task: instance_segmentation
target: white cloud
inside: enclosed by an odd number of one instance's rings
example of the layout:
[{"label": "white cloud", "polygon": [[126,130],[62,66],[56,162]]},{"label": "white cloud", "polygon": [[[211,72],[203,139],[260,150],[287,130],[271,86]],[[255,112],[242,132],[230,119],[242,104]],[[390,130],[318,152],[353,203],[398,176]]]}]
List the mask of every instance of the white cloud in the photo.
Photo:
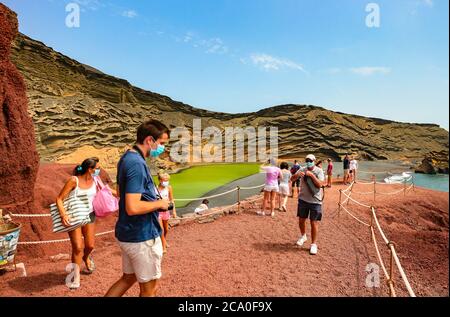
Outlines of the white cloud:
[{"label": "white cloud", "polygon": [[187,43],[191,41],[193,39],[194,35],[194,33],[192,32],[187,32],[184,37],[183,40],[183,42]]},{"label": "white cloud", "polygon": [[350,70],[352,73],[364,76],[369,76],[377,74],[383,74],[385,75],[391,73],[391,68],[387,67],[372,67],[366,66],[364,67],[350,68]]},{"label": "white cloud", "polygon": [[255,53],[256,54],[251,54],[250,58],[253,64],[267,71],[277,71],[285,68],[297,70],[301,71],[306,73],[302,65],[287,59],[278,58],[267,54]]},{"label": "white cloud", "polygon": [[123,11],[122,14],[123,17],[131,18],[135,18],[138,15],[136,11],[132,10],[125,10],[127,11]]},{"label": "white cloud", "polygon": [[202,40],[198,42],[197,43],[198,46],[202,46],[206,49],[205,53],[216,54],[227,54],[229,50],[227,46],[224,43],[222,39],[218,38],[213,38],[206,40]]}]

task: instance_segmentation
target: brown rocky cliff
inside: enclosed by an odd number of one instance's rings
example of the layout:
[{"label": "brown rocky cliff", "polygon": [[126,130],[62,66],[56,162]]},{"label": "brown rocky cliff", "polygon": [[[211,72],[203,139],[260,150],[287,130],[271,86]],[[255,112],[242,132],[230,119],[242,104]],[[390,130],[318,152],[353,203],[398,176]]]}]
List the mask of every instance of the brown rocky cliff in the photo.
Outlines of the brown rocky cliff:
[{"label": "brown rocky cliff", "polygon": [[[0,3],[0,103],[1,107],[0,118],[0,208],[13,213],[35,213],[33,193],[38,168],[39,158],[36,148],[36,143],[33,122],[28,112],[26,88],[23,78],[10,59],[11,44],[18,33],[18,24],[16,14]],[[21,220],[24,229],[20,239],[36,239],[36,229],[29,218]],[[35,248],[33,252],[39,254],[39,248]]]},{"label": "brown rocky cliff", "polygon": [[431,152],[427,154],[420,165],[416,169],[416,173],[435,174],[440,173],[445,174],[449,174],[449,154],[448,149],[440,152]]},{"label": "brown rocky cliff", "polygon": [[18,26],[16,14],[0,3],[0,5],[0,55],[0,103],[1,107],[0,120],[0,207],[22,205],[31,201],[38,165],[39,158],[37,154],[33,123],[28,111],[26,89],[22,76],[10,60],[10,50],[11,44],[18,32]]},{"label": "brown rocky cliff", "polygon": [[[26,79],[30,101],[30,112],[34,120],[37,137],[37,148],[43,159],[53,161],[63,159],[79,151],[79,147],[93,146],[100,151],[113,149],[111,153],[123,148],[134,141],[136,128],[145,118],[158,118],[173,127],[180,126],[192,127],[192,119],[202,118],[202,126],[215,126],[221,128],[229,126],[279,126],[279,152],[284,157],[298,157],[310,152],[315,153],[322,157],[340,158],[347,152],[359,154],[361,158],[370,160],[389,159],[421,160],[429,151],[440,151],[448,147],[448,132],[436,125],[400,123],[387,120],[350,115],[331,111],[318,107],[302,105],[283,105],[252,113],[234,114],[214,112],[198,109],[158,94],[134,87],[127,81],[107,75],[89,66],[84,65],[51,49],[42,43],[21,35],[14,42],[13,60]],[[118,158],[107,158],[112,161]]]}]

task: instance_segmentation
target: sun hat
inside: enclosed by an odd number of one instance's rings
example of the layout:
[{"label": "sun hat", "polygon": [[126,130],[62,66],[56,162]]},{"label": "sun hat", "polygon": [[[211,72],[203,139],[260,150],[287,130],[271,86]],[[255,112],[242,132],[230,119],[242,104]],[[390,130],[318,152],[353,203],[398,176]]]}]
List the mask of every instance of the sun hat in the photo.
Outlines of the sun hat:
[{"label": "sun hat", "polygon": [[316,157],[312,154],[310,154],[306,156],[306,159],[309,159],[313,161],[316,161]]}]

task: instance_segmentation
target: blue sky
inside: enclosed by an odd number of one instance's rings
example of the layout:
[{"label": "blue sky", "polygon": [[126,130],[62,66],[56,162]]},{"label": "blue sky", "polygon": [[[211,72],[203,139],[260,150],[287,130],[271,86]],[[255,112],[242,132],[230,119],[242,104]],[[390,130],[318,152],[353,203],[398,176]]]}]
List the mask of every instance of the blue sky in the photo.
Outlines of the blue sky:
[{"label": "blue sky", "polygon": [[[163,94],[196,107],[233,113],[254,111],[279,104],[293,103],[318,105],[336,111],[407,122],[437,123],[448,130],[449,124],[449,33],[449,2],[445,0],[385,0],[381,1],[343,0],[151,0],[147,1],[115,0],[0,0],[19,14],[20,31],[79,61],[97,68],[104,72],[124,79],[141,88]],[[76,2],[81,8],[79,28],[68,28],[65,23],[67,3]],[[380,28],[366,27],[366,5],[372,1],[380,7]]]}]

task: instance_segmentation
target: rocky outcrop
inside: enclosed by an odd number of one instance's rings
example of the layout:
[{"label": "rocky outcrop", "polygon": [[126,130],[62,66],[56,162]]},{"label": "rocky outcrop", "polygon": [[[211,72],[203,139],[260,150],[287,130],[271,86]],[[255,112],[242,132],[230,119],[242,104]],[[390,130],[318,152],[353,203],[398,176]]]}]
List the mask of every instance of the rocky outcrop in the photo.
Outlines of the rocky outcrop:
[{"label": "rocky outcrop", "polygon": [[397,159],[406,160],[422,159],[427,152],[440,151],[448,147],[448,132],[436,125],[426,124],[408,124],[329,111],[319,107],[303,105],[284,105],[262,110],[254,113],[232,114],[214,112],[198,109],[155,93],[136,88],[126,81],[105,74],[59,53],[39,42],[20,34],[14,43],[13,60],[25,77],[30,101],[30,112],[35,123],[38,150],[42,158],[53,161],[63,160],[85,146],[92,146],[99,150],[113,152],[123,148],[134,141],[136,127],[146,118],[158,118],[173,127],[182,126],[192,128],[193,118],[201,118],[203,127],[210,126],[220,127],[279,126],[279,153],[286,158],[301,157],[310,152],[316,153],[321,158],[329,157],[338,160],[346,153],[356,153],[361,158],[369,160]]},{"label": "rocky outcrop", "polygon": [[22,76],[10,59],[11,44],[18,33],[18,24],[16,14],[0,3],[0,104],[1,108],[0,117],[0,208],[25,212],[30,209],[33,196],[33,191],[39,160],[36,145],[33,123],[28,111],[26,87]]},{"label": "rocky outcrop", "polygon": [[[1,109],[0,114],[0,209],[17,214],[25,214],[35,213],[33,198],[33,192],[38,168],[39,158],[36,148],[36,143],[33,122],[28,112],[26,89],[25,83],[22,76],[10,59],[11,44],[18,33],[18,23],[16,14],[0,3],[0,105]],[[27,234],[21,234],[21,238],[36,237],[31,219],[29,218],[21,221],[23,227],[22,232],[27,230]],[[40,250],[37,248],[32,251],[39,255]]]},{"label": "rocky outcrop", "polygon": [[421,163],[416,169],[416,173],[433,174],[449,174],[449,151],[442,151],[440,152],[432,152],[428,153]]}]

